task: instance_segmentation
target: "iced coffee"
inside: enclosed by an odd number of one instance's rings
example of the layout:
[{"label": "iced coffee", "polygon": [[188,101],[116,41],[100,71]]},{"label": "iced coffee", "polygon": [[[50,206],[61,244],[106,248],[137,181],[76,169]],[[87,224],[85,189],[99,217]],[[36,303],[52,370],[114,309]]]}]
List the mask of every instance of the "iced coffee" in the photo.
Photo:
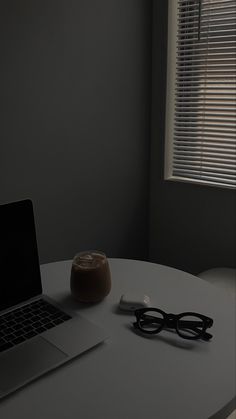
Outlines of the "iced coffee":
[{"label": "iced coffee", "polygon": [[99,251],[86,251],[78,254],[74,257],[72,265],[70,282],[71,292],[73,297],[80,302],[87,303],[92,303],[100,301],[109,294],[111,287],[111,276],[108,261],[105,254]]}]

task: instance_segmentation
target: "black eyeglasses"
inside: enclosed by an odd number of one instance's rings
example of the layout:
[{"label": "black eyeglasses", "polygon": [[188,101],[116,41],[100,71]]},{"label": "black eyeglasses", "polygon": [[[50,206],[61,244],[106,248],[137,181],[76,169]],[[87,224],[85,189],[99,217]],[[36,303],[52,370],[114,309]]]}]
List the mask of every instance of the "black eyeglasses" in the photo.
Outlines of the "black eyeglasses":
[{"label": "black eyeglasses", "polygon": [[206,329],[212,327],[213,323],[212,319],[201,314],[196,313],[192,312],[185,312],[177,315],[170,313],[166,313],[159,309],[155,308],[141,308],[134,311],[137,321],[133,323],[134,327],[138,329],[142,332],[146,334],[156,334],[160,332],[163,328],[170,329],[175,329],[178,335],[183,338],[192,340],[197,339],[202,339],[207,341],[211,339],[212,335],[206,332]]}]

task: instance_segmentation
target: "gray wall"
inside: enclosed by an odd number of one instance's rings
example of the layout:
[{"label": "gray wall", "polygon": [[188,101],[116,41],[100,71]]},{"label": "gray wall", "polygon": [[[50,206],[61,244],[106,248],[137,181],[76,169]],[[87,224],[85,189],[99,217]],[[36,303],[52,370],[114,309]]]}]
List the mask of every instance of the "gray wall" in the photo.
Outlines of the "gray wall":
[{"label": "gray wall", "polygon": [[167,0],[158,0],[154,2],[153,23],[153,76],[152,133],[151,158],[151,193],[150,216],[150,259],[158,263],[175,267],[193,273],[198,273],[205,269],[218,266],[226,266],[231,267],[236,266],[236,198],[235,191],[187,183],[172,182],[163,180],[164,132],[165,104],[167,27]]},{"label": "gray wall", "polygon": [[148,245],[148,195],[150,72],[151,68],[151,0],[24,0],[12,0],[1,5],[0,26],[1,42],[0,93],[0,203],[30,197],[34,202],[40,258],[41,262],[70,258],[78,251],[89,248],[103,249],[110,256],[123,257],[146,258]]}]

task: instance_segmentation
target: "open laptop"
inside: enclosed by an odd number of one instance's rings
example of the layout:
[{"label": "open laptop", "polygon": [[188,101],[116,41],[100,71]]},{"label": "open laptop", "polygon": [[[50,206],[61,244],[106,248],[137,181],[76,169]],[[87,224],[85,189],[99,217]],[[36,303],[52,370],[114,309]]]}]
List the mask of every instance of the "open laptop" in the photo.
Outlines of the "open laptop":
[{"label": "open laptop", "polygon": [[41,375],[104,341],[107,336],[102,329],[83,318],[62,308],[56,303],[41,293],[42,289],[32,202],[28,199],[0,206],[0,398],[7,395]]}]

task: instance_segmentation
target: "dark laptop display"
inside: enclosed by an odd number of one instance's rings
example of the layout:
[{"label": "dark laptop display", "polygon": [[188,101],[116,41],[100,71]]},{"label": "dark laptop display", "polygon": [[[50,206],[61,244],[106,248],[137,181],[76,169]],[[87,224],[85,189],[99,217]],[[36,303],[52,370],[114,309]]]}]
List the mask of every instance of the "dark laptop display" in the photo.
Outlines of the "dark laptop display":
[{"label": "dark laptop display", "polygon": [[33,213],[32,203],[29,199],[16,203],[0,205],[0,310],[5,309],[42,293],[38,255],[36,237]]}]

